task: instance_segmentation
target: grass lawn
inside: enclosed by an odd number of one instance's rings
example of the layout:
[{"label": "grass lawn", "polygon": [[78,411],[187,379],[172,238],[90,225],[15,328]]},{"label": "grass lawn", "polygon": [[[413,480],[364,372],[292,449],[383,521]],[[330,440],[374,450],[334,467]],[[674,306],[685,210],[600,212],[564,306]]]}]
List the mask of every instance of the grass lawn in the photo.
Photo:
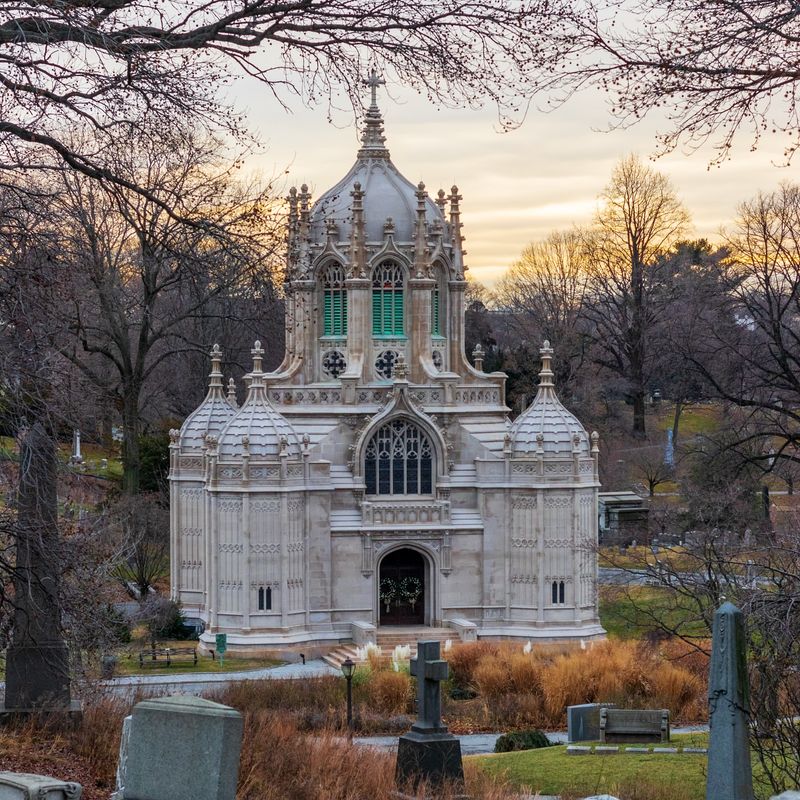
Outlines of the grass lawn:
[{"label": "grass lawn", "polygon": [[[678,436],[680,441],[701,434],[708,434],[716,430],[719,425],[721,410],[717,404],[699,404],[685,407],[681,413]],[[664,403],[658,413],[654,427],[664,431],[671,429],[674,421],[674,403]]]},{"label": "grass lawn", "polygon": [[[218,657],[214,659],[198,651],[198,665],[191,664],[191,657],[181,656],[180,660],[176,659],[172,666],[167,667],[165,662],[156,666],[140,667],[138,655],[140,650],[149,648],[135,645],[126,647],[125,650],[117,653],[118,660],[115,669],[115,676],[146,675],[162,675],[180,673],[223,673],[277,666],[285,662],[265,657],[225,657],[222,666]],[[194,648],[198,644],[193,641],[167,641],[158,643],[158,649],[173,648]]]},{"label": "grass lawn", "polygon": [[[668,790],[663,796],[676,800],[704,800],[707,756],[694,754],[625,754],[606,756],[574,756],[566,754],[566,744],[537,750],[473,757],[482,768],[495,775],[503,773],[514,785],[549,795],[568,794],[582,796],[607,793],[618,797],[624,796],[626,788],[644,785],[661,786]],[[702,734],[674,735],[670,746],[707,746],[707,736]]]},{"label": "grass lawn", "polygon": [[610,636],[623,639],[640,638],[644,632],[656,626],[652,616],[665,621],[671,626],[680,624],[682,632],[689,636],[705,637],[709,635],[707,628],[697,618],[695,609],[677,607],[671,597],[672,591],[666,588],[643,586],[622,587],[602,584],[599,588],[600,602],[600,621]]},{"label": "grass lawn", "polygon": [[[654,800],[661,798],[672,800],[704,800],[706,787],[707,756],[700,754],[632,754],[624,753],[608,756],[580,756],[566,755],[566,744],[552,747],[521,752],[468,757],[493,776],[503,774],[514,785],[540,794],[579,796],[607,793],[617,797],[634,796]],[[677,748],[691,746],[708,747],[708,733],[672,735],[669,745]],[[769,797],[773,793],[761,779],[763,774],[760,766],[753,756],[753,772],[756,797]]]}]

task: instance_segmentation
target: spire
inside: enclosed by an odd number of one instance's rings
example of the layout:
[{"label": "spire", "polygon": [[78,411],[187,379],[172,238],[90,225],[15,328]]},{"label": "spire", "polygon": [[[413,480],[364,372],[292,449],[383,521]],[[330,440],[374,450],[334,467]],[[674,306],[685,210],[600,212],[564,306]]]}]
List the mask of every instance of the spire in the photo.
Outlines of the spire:
[{"label": "spire", "polygon": [[458,192],[458,187],[453,185],[449,196],[450,206],[450,219],[451,239],[454,255],[454,263],[459,281],[464,279],[463,273],[467,269],[463,262],[463,237],[461,233],[462,225],[460,221],[460,201],[462,197]]},{"label": "spire", "polygon": [[426,258],[427,252],[426,237],[427,239],[426,218],[426,204],[427,194],[424,183],[419,182],[416,193],[417,203],[415,233],[415,263],[416,277],[423,277],[427,266]]},{"label": "spire", "polygon": [[369,77],[362,83],[371,89],[371,104],[365,114],[364,125],[362,133],[362,147],[358,153],[358,158],[380,158],[389,159],[389,154],[386,146],[383,128],[383,118],[377,104],[377,87],[385,84],[385,80],[378,75],[377,71],[373,67]]},{"label": "spire", "polygon": [[210,374],[209,391],[208,396],[223,398],[223,389],[221,365],[223,355],[219,345],[215,343],[209,355],[212,363],[212,368]]},{"label": "spire", "polygon": [[364,193],[359,182],[355,182],[351,191],[352,203],[352,216],[351,245],[350,259],[352,272],[351,277],[364,277],[366,268],[365,236],[363,206]]},{"label": "spire", "polygon": [[544,340],[540,353],[542,362],[542,368],[539,374],[540,381],[537,394],[537,398],[541,396],[549,395],[555,397],[553,378],[554,374],[551,368],[551,363],[553,351],[548,340]]},{"label": "spire", "polygon": [[256,340],[250,354],[253,356],[253,369],[251,373],[254,383],[263,375],[262,366],[262,359],[264,352],[260,340]]},{"label": "spire", "polygon": [[238,404],[236,394],[236,389],[235,382],[233,376],[229,380],[227,390],[227,397],[228,401],[232,406],[234,408],[238,408]]}]

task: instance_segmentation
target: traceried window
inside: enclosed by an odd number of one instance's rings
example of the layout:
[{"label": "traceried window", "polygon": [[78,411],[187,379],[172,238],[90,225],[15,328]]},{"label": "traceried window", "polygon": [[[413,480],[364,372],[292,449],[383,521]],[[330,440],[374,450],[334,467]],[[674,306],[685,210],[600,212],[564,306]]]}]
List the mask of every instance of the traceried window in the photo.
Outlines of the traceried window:
[{"label": "traceried window", "polygon": [[380,495],[432,494],[433,455],[431,442],[427,435],[412,422],[399,419],[386,424],[375,433],[367,446],[365,456],[365,478],[367,494]]},{"label": "traceried window", "polygon": [[402,267],[394,261],[387,260],[380,263],[373,272],[372,311],[373,324],[372,329],[374,335],[395,336],[404,334],[404,302],[403,281],[404,277]]},{"label": "traceried window", "polygon": [[344,284],[345,276],[343,266],[336,261],[332,261],[326,265],[321,274],[323,289],[323,331],[325,336],[343,336],[347,334],[347,291]]},{"label": "traceried window", "polygon": [[565,604],[565,581],[553,581],[551,587],[551,601],[553,605],[560,604]]}]

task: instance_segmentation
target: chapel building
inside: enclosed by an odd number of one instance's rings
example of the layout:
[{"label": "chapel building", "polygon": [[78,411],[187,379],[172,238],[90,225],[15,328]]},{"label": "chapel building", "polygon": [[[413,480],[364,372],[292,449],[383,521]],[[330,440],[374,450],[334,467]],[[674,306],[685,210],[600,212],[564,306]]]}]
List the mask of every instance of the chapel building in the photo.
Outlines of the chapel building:
[{"label": "chapel building", "polygon": [[381,628],[396,626],[449,627],[454,639],[507,638],[553,641],[602,638],[597,599],[598,443],[555,396],[549,343],[543,344],[539,390],[531,406],[511,424],[504,398],[505,374],[483,372],[479,346],[470,365],[464,353],[465,272],[458,188],[431,197],[400,174],[390,159],[374,88],[356,161],[345,177],[313,204],[305,186],[289,195],[289,237],[286,276],[286,355],[278,370],[262,372],[262,349],[256,341],[243,404],[237,407],[235,387],[223,385],[220,348],[213,347],[210,388],[204,402],[171,436],[171,582],[173,597],[207,623],[201,642],[212,648],[216,633],[226,633],[229,650],[374,641]]}]

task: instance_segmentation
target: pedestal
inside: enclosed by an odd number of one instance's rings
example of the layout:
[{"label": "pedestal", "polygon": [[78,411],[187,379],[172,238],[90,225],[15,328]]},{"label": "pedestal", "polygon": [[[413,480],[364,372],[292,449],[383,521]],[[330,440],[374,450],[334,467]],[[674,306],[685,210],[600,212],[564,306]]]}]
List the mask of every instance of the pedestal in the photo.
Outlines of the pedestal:
[{"label": "pedestal", "polygon": [[396,781],[399,787],[410,785],[416,788],[420,782],[424,781],[433,787],[438,786],[445,782],[454,782],[463,785],[464,777],[460,741],[450,733],[422,734],[412,731],[399,737],[396,771]]}]

